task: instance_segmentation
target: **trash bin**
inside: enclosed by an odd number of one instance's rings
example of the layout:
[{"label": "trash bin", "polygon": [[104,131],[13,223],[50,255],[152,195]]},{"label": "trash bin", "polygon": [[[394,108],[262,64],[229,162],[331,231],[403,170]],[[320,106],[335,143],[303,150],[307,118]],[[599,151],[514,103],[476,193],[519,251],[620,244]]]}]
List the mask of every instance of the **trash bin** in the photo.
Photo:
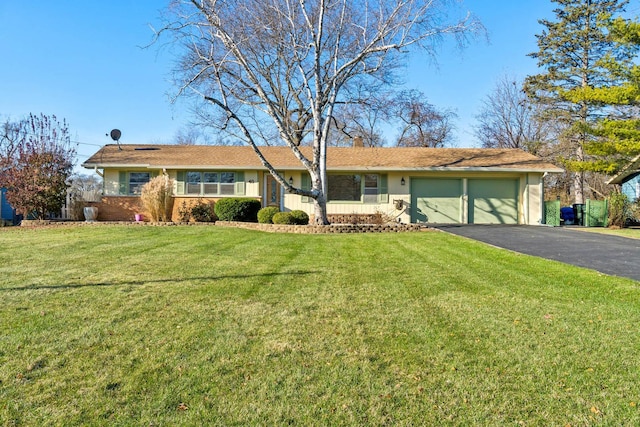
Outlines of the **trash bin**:
[{"label": "trash bin", "polygon": [[574,217],[574,224],[582,226],[584,226],[584,222],[585,204],[573,204],[572,207],[573,207]]},{"label": "trash bin", "polygon": [[562,221],[563,219],[563,224],[566,225],[573,225],[575,220],[574,209],[570,206],[565,206],[567,207],[562,207],[560,210],[560,215]]}]

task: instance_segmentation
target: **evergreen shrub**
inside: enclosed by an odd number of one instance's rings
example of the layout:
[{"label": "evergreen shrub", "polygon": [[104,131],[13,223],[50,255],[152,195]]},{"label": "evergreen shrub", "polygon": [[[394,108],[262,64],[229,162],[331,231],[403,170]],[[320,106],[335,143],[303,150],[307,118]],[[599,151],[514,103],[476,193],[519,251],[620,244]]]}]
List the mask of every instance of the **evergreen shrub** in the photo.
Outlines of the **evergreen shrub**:
[{"label": "evergreen shrub", "polygon": [[278,212],[272,217],[273,224],[279,224],[292,225],[294,224],[294,220],[290,212]]},{"label": "evergreen shrub", "polygon": [[225,198],[217,201],[214,207],[215,213],[220,220],[225,221],[256,222],[258,221],[257,215],[259,210],[261,209],[261,203],[259,200],[247,198]]},{"label": "evergreen shrub", "polygon": [[272,219],[275,214],[281,211],[276,207],[271,206],[260,209],[260,210],[257,215],[258,222],[264,224],[268,224],[273,223]]},{"label": "evergreen shrub", "polygon": [[[190,212],[190,216],[197,222],[214,222],[216,219],[216,215],[214,211],[214,206],[210,203],[206,202],[201,199],[197,199],[199,200],[191,207]],[[185,215],[187,218],[189,216]]]},{"label": "evergreen shrub", "polygon": [[309,215],[305,212],[301,210],[294,210],[290,212],[290,214],[293,220],[293,223],[297,225],[308,225],[309,221]]}]

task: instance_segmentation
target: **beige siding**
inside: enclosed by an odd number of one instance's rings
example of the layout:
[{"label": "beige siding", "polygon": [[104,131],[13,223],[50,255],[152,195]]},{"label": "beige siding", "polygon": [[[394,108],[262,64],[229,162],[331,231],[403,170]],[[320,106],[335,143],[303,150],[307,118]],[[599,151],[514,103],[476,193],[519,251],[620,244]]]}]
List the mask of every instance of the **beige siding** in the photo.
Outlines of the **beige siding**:
[{"label": "beige siding", "polygon": [[[348,203],[327,203],[327,214],[363,214],[382,213],[394,218],[398,218],[405,223],[410,222],[410,178],[417,178],[456,177],[465,180],[475,178],[507,178],[519,180],[518,204],[518,223],[523,224],[535,225],[540,224],[542,216],[541,174],[534,173],[524,174],[512,174],[485,172],[453,173],[439,172],[412,173],[388,173],[388,180],[389,202],[382,204]],[[286,210],[301,209],[309,214],[313,214],[313,202],[303,203],[301,195],[285,194],[285,204]],[[468,202],[467,197],[463,195],[463,205],[462,210],[465,214],[463,220],[467,221]],[[299,172],[286,173],[294,177],[294,185],[299,186],[301,177]],[[402,209],[396,209],[394,201],[402,201]],[[401,181],[404,176],[405,186],[401,185]]]},{"label": "beige siding", "polygon": [[542,181],[542,175],[538,174],[528,174],[528,206],[529,218],[528,225],[538,225],[542,223],[544,203],[544,199]]},{"label": "beige siding", "polygon": [[104,171],[104,196],[115,196],[119,195],[119,170],[114,170],[108,169]]},{"label": "beige siding", "polygon": [[[408,172],[389,172],[387,176],[389,199],[388,203],[379,204],[354,202],[350,203],[341,203],[329,202],[327,206],[328,214],[370,214],[381,213],[391,218],[398,218],[405,223],[410,222],[410,179],[415,178],[431,177],[484,178],[519,178],[518,206],[519,218],[519,223],[533,225],[540,224],[542,216],[543,197],[542,190],[542,174],[537,173],[521,174],[515,174],[484,172],[455,173],[447,172],[426,172],[422,173]],[[245,196],[262,199],[263,193],[264,173],[256,171],[245,171]],[[106,169],[104,173],[104,196],[119,196],[119,171],[115,169]],[[302,202],[302,196],[284,193],[284,204],[285,210],[299,209],[313,215],[313,202]],[[301,182],[301,175],[299,171],[291,172],[285,171],[284,177],[294,177],[294,186],[299,187]],[[177,170],[167,170],[169,177],[175,180],[177,176]],[[463,198],[463,212],[467,212],[468,208],[466,198]],[[397,210],[395,201],[402,201],[402,208]],[[400,185],[403,177],[406,185]]]},{"label": "beige siding", "polygon": [[[119,170],[113,169],[108,169],[104,171],[104,196],[119,196]],[[261,197],[260,181],[258,180],[258,171],[244,171],[245,187],[245,197],[253,197],[257,198]],[[174,194],[177,194],[177,170],[167,170],[167,173],[170,178],[174,180]],[[192,196],[195,198],[200,196]],[[134,171],[133,170],[126,170],[128,171]],[[192,197],[190,196],[184,196],[187,197]]]},{"label": "beige siding", "polygon": [[[407,208],[410,200],[409,193],[409,184],[408,175],[404,174],[387,173],[387,183],[389,195],[389,202],[380,204],[376,203],[371,203],[353,202],[345,203],[329,202],[327,205],[327,212],[329,215],[334,214],[370,214],[381,213],[389,217],[400,218],[402,222],[409,222],[410,218],[410,214]],[[285,193],[285,210],[303,210],[312,216],[314,208],[312,201],[302,203],[302,197],[298,195]],[[286,174],[294,178],[294,186],[299,186],[301,181],[301,176],[300,171]],[[401,210],[395,209],[394,200],[403,200],[403,205]],[[401,179],[404,175],[405,181],[405,185],[401,186]]]}]

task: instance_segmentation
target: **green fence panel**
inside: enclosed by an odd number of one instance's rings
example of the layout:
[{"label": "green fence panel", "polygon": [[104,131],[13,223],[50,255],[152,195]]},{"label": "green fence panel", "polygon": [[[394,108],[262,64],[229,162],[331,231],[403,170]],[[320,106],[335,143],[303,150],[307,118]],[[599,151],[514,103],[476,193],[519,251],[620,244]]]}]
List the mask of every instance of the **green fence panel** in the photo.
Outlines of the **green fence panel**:
[{"label": "green fence panel", "polygon": [[553,200],[551,201],[545,201],[544,208],[545,206],[544,213],[544,223],[548,225],[555,226],[560,226],[560,200]]},{"label": "green fence panel", "polygon": [[606,227],[608,219],[608,205],[607,200],[593,200],[587,199],[586,203],[585,212],[584,225],[587,227]]}]

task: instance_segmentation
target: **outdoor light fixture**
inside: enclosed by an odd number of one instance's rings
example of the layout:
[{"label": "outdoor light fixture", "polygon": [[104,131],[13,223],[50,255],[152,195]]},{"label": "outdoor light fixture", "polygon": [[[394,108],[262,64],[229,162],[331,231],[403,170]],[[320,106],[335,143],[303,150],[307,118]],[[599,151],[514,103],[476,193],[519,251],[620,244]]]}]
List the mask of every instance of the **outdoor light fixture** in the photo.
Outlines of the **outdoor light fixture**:
[{"label": "outdoor light fixture", "polygon": [[401,185],[405,186],[403,185],[405,185],[405,180],[403,176],[401,179]]},{"label": "outdoor light fixture", "polygon": [[292,175],[289,179],[289,183],[292,187],[294,182],[293,179]]}]

